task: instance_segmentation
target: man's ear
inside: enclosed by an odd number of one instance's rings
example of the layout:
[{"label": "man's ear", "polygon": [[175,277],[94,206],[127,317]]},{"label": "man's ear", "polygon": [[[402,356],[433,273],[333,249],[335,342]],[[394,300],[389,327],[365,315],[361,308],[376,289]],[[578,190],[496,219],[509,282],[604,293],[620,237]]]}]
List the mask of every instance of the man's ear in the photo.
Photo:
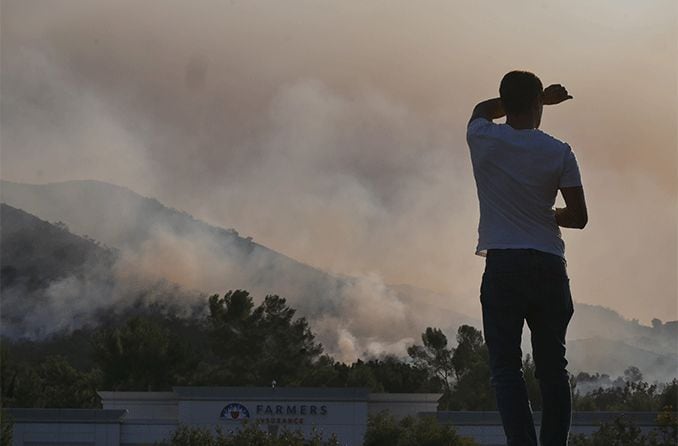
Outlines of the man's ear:
[{"label": "man's ear", "polygon": [[535,99],[532,108],[534,115],[536,116],[540,115],[543,109],[543,101],[540,96],[539,98]]}]

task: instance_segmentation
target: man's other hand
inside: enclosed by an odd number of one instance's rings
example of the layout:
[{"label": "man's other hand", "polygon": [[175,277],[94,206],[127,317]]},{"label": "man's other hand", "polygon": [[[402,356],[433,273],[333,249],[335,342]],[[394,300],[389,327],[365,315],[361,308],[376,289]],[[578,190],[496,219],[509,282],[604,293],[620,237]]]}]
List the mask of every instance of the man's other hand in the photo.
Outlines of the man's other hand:
[{"label": "man's other hand", "polygon": [[566,100],[574,98],[568,93],[565,87],[559,84],[553,84],[544,89],[543,96],[543,101],[544,105],[553,105],[558,104]]}]

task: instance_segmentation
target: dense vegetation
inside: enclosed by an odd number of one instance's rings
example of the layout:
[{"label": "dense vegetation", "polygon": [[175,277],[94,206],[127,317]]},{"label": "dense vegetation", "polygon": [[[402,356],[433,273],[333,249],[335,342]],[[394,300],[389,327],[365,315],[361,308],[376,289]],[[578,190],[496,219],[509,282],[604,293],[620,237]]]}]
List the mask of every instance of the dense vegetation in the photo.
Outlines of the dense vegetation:
[{"label": "dense vegetation", "polygon": [[[441,425],[430,417],[407,417],[398,421],[386,412],[369,416],[363,446],[471,446],[478,445],[472,439],[460,437],[452,426]],[[254,424],[246,424],[242,430],[234,432],[225,432],[219,429],[215,433],[211,430],[186,426],[179,427],[165,446],[308,446],[339,446],[334,436],[325,439],[318,431],[305,440],[300,433],[283,430],[273,434],[260,429]],[[678,444],[678,420],[675,413],[663,412],[658,415],[658,426],[650,432],[645,433],[622,415],[610,423],[603,423],[599,429],[590,436],[579,434],[572,434],[569,441],[572,446],[672,446]]]},{"label": "dense vegetation", "polygon": [[[478,445],[473,440],[458,436],[453,427],[439,424],[435,419],[428,417],[415,418],[410,416],[398,421],[386,412],[369,417],[365,438],[364,446],[471,446]],[[327,446],[340,446],[334,435],[324,439],[320,432],[316,432],[306,439],[298,432],[282,430],[274,435],[259,429],[255,424],[246,424],[242,430],[233,432],[225,432],[219,430],[215,433],[209,430],[187,426],[182,426],[175,431],[167,446]]]},{"label": "dense vegetation", "polygon": [[592,436],[587,436],[580,434],[572,435],[570,441],[571,446],[675,446],[678,442],[678,420],[674,412],[664,411],[658,415],[657,420],[658,426],[649,433],[643,433],[641,429],[622,416],[610,423],[603,423],[598,431],[594,432]]},{"label": "dense vegetation", "polygon": [[169,442],[160,446],[340,446],[334,435],[327,440],[318,432],[314,432],[310,438],[305,438],[300,432],[284,430],[274,435],[260,429],[254,424],[246,424],[241,430],[232,432],[225,432],[219,428],[216,433],[208,429],[199,428],[188,426],[180,426],[173,434]]},{"label": "dense vegetation", "polygon": [[369,417],[363,446],[472,446],[477,444],[472,440],[458,435],[452,426],[441,425],[433,417],[408,417],[398,420],[387,413],[381,413]]},{"label": "dense vegetation", "polygon": [[[4,339],[0,348],[0,373],[2,380],[2,403],[4,407],[99,407],[96,389],[157,391],[170,389],[175,385],[245,386],[269,386],[274,379],[280,386],[366,387],[375,392],[442,392],[439,409],[460,410],[495,410],[494,396],[489,381],[487,350],[480,331],[466,324],[459,328],[455,347],[450,346],[442,330],[428,327],[422,335],[422,343],[408,348],[409,358],[387,356],[345,364],[330,357],[317,342],[305,318],[296,316],[283,297],[271,295],[257,306],[247,291],[237,290],[209,297],[207,317],[182,319],[151,307],[132,316],[113,317],[103,326],[55,336],[43,341],[12,341]],[[630,367],[625,376],[612,381],[606,376],[582,374],[572,379],[575,410],[657,411],[669,406],[675,408],[678,397],[678,380],[663,386],[645,383],[638,368]],[[528,355],[524,361],[525,375],[533,408],[539,410],[541,406],[538,383],[534,376],[534,363]],[[592,383],[606,384],[584,394],[577,392],[577,386],[591,387]]]}]

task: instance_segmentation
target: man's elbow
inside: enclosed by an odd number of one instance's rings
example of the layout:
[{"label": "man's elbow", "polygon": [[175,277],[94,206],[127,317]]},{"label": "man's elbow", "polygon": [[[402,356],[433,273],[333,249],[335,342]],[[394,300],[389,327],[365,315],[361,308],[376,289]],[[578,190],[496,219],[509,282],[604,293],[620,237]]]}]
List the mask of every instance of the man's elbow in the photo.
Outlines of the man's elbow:
[{"label": "man's elbow", "polygon": [[485,103],[479,103],[474,107],[469,123],[474,120],[478,118],[487,119],[485,120],[492,121],[493,119],[490,111]]},{"label": "man's elbow", "polygon": [[578,229],[584,229],[588,222],[588,215],[586,214],[582,214],[584,215],[579,215],[575,222],[574,228]]},{"label": "man's elbow", "polygon": [[567,208],[562,208],[556,214],[556,220],[558,225],[562,227],[573,229],[584,229],[588,222],[588,216],[586,212],[577,211]]}]

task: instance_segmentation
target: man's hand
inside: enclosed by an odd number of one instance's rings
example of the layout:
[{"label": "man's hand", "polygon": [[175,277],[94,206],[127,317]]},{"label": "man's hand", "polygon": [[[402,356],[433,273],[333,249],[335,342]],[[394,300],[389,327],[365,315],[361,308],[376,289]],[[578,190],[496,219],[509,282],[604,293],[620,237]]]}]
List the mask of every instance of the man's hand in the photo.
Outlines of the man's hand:
[{"label": "man's hand", "polygon": [[543,101],[544,105],[553,105],[558,104],[567,100],[573,98],[562,85],[558,84],[553,84],[544,89],[543,96]]}]

